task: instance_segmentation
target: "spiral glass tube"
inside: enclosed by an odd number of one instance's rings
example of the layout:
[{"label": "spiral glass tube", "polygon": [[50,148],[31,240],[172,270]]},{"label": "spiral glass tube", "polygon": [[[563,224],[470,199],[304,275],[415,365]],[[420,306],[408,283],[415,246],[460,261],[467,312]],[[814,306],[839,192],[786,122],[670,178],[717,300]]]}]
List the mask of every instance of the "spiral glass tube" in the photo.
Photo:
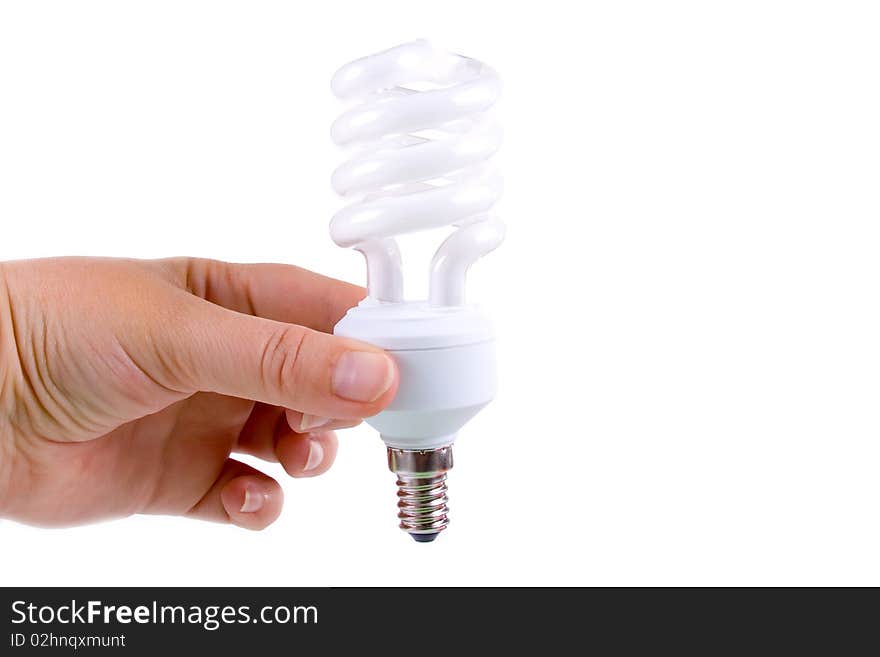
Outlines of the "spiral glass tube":
[{"label": "spiral glass tube", "polygon": [[402,302],[403,290],[400,253],[394,236],[451,224],[460,227],[438,249],[431,264],[429,302],[437,306],[463,305],[466,271],[473,262],[502,243],[504,232],[502,224],[489,214],[502,192],[501,178],[489,160],[501,144],[501,131],[489,113],[501,93],[500,79],[492,69],[475,60],[439,50],[423,39],[350,63],[335,74],[331,87],[339,98],[357,103],[333,122],[332,135],[337,144],[352,149],[352,156],[334,172],[332,180],[335,191],[352,202],[333,217],[330,232],[336,244],[361,250],[367,260],[369,296],[380,301]]}]

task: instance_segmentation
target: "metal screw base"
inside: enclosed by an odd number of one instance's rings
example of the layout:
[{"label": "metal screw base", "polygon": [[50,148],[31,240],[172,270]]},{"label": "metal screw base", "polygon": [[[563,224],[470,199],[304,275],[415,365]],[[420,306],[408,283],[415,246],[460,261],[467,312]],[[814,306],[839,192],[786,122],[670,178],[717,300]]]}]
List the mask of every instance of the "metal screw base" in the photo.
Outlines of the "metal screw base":
[{"label": "metal screw base", "polygon": [[388,463],[391,471],[397,473],[398,501],[400,528],[408,533],[418,542],[431,542],[448,526],[448,518],[446,474],[453,465],[451,445],[431,450],[402,450],[388,447]]}]

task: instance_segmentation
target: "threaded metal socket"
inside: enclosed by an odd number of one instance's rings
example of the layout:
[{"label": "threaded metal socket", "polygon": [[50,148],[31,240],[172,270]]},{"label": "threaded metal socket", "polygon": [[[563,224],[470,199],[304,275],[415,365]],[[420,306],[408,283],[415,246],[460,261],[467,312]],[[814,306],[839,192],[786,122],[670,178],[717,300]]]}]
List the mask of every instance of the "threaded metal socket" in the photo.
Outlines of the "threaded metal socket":
[{"label": "threaded metal socket", "polygon": [[430,450],[405,450],[388,448],[388,468],[397,475],[398,517],[400,521],[400,528],[408,533],[418,542],[430,542],[448,525],[448,501],[446,479],[448,470],[453,467],[452,445]]}]

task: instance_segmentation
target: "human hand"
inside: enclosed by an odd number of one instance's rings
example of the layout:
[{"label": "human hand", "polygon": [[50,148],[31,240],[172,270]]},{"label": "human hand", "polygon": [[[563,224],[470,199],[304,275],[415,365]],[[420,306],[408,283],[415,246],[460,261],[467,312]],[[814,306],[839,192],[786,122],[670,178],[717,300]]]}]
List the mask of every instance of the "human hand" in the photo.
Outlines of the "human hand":
[{"label": "human hand", "polygon": [[327,334],[346,311],[365,295],[361,288],[285,265],[240,265],[186,258],[151,261],[81,258],[64,258],[0,263],[0,516],[42,526],[70,525],[140,513],[183,515],[261,530],[279,516],[283,502],[281,486],[268,475],[229,457],[233,451],[280,463],[292,477],[320,475],[332,465],[338,444],[333,429],[353,426],[388,405],[397,389],[397,371],[391,358],[373,346]]}]

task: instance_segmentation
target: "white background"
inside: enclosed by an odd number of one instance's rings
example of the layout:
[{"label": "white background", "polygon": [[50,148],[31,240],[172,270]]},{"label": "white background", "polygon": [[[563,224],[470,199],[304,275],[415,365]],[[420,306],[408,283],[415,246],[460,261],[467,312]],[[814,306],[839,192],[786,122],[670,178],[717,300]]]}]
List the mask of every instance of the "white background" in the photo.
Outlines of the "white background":
[{"label": "white background", "polygon": [[[489,308],[499,325],[502,378],[499,399],[465,428],[456,447],[456,467],[450,478],[454,524],[435,544],[417,545],[395,527],[394,478],[386,469],[382,442],[367,426],[343,433],[337,467],[318,480],[290,481],[277,466],[266,469],[283,480],[288,503],[278,523],[261,533],[173,518],[141,517],[77,529],[48,531],[0,523],[0,584],[224,585],[529,584],[617,585],[880,584],[880,445],[880,316],[878,298],[880,231],[880,19],[870,3],[798,2],[351,2],[317,2],[3,2],[0,8],[0,258],[77,254],[153,257],[187,254],[235,260],[292,262],[352,281],[364,280],[360,255],[333,246],[326,225],[341,202],[330,192],[328,177],[340,158],[327,133],[340,107],[328,90],[331,73],[347,60],[421,36],[492,64],[506,80],[503,103],[506,243],[472,271],[470,296]],[[424,259],[438,241],[430,235],[408,241],[410,292],[423,290]]]}]

